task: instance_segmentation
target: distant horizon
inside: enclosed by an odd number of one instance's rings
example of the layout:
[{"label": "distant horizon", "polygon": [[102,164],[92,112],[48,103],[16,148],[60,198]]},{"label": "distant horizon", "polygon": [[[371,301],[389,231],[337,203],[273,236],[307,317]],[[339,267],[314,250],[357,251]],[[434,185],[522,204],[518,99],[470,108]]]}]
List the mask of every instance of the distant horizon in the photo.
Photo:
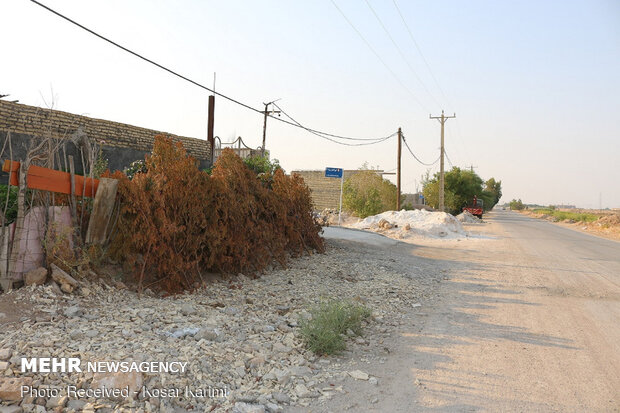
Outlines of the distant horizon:
[{"label": "distant horizon", "polygon": [[[42,0],[44,4],[107,37],[209,87],[221,92],[261,111],[264,103],[279,99],[278,105],[300,123],[331,134],[365,138],[386,137],[400,127],[418,160],[431,164],[439,155],[440,125],[428,115],[457,114],[445,124],[446,166],[474,167],[480,178],[502,180],[503,200],[538,200],[544,205],[563,203],[598,209],[601,192],[603,208],[620,208],[620,124],[615,120],[620,109],[620,3],[614,0],[499,3],[489,1],[429,3],[369,0],[369,4],[348,0],[308,2],[186,1],[181,7],[175,2]],[[29,105],[45,107],[51,102],[59,110],[201,139],[206,139],[207,97],[209,93],[106,43],[31,2],[0,2],[5,33],[21,33],[3,44],[3,55],[9,57],[0,68],[0,92]],[[365,161],[386,171],[396,169],[396,139],[367,146],[347,147],[269,118],[267,126],[267,148],[286,170],[335,168],[358,169]],[[242,136],[250,147],[262,145],[263,116],[221,98],[216,99],[215,132],[224,142]],[[439,165],[424,166],[402,148],[402,191],[413,193],[426,171],[437,172]],[[341,143],[361,142],[338,139]]]}]

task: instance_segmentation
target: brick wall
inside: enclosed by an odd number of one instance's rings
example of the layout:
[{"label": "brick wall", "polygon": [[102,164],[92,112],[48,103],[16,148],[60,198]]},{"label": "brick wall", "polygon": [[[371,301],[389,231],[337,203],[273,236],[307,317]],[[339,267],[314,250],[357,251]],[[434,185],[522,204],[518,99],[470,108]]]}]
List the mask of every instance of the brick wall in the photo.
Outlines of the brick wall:
[{"label": "brick wall", "polygon": [[[313,171],[292,171],[292,173],[296,173],[303,177],[306,183],[311,190],[314,207],[317,210],[322,210],[328,208],[335,209],[339,209],[339,204],[341,180],[336,178],[325,178],[325,170]],[[344,170],[344,180],[356,173],[360,172],[360,170]],[[384,171],[376,171],[378,174]]]},{"label": "brick wall", "polygon": [[89,138],[94,139],[103,146],[103,155],[107,155],[111,169],[123,169],[125,163],[138,159],[143,159],[144,154],[152,151],[154,136],[158,134],[165,134],[175,140],[182,142],[188,153],[200,161],[202,167],[209,166],[211,157],[211,149],[209,143],[205,140],[180,136],[112,121],[102,120],[55,110],[51,110],[0,100],[0,133],[0,137],[4,137],[9,130],[14,137],[25,139],[31,136],[41,135],[46,132],[51,132],[54,137],[60,138],[70,136],[80,128]]}]

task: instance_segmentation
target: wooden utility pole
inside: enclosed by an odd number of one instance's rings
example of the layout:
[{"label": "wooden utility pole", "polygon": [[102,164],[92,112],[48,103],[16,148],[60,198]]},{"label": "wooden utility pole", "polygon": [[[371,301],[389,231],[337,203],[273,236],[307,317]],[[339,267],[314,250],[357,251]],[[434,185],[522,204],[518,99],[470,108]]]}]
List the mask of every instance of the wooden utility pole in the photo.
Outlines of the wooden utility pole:
[{"label": "wooden utility pole", "polygon": [[264,115],[263,138],[262,143],[261,153],[264,157],[265,152],[266,138],[266,132],[267,120],[268,116],[275,113],[279,114],[281,113],[280,111],[270,110],[267,108],[272,104],[278,100],[267,103],[264,103],[265,106]]},{"label": "wooden utility pole", "polygon": [[448,119],[457,117],[453,113],[453,116],[445,116],[443,109],[441,115],[442,116],[435,116],[429,115],[430,119],[436,119],[440,122],[441,126],[441,138],[440,161],[440,177],[439,200],[439,207],[440,211],[445,212],[445,195],[444,190],[445,186],[444,177],[444,157],[445,153],[444,144],[444,125],[447,120]]},{"label": "wooden utility pole", "polygon": [[397,192],[396,211],[400,211],[401,207],[401,155],[402,135],[402,131],[400,127],[398,129],[398,135],[397,158]]},{"label": "wooden utility pole", "polygon": [[214,135],[214,114],[215,96],[211,94],[208,98],[208,122],[207,139],[210,146],[211,156],[210,155],[211,165],[213,165],[214,159],[215,148]]}]

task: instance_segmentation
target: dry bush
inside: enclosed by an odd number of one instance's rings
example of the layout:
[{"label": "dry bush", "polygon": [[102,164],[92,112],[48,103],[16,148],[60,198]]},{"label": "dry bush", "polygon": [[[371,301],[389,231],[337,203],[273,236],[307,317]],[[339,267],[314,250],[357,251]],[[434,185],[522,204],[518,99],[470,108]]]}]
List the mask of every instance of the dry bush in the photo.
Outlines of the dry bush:
[{"label": "dry bush", "polygon": [[120,180],[119,190],[121,207],[117,233],[112,242],[111,253],[120,259],[127,259],[134,268],[139,288],[153,285],[171,292],[192,288],[200,282],[200,270],[234,273],[239,272],[259,272],[276,260],[285,266],[288,253],[297,254],[310,249],[323,250],[323,240],[319,235],[320,227],[315,224],[311,214],[311,204],[308,189],[299,177],[289,178],[278,170],[274,178],[273,190],[266,187],[232,150],[224,150],[214,168],[211,176],[199,170],[196,161],[185,152],[182,145],[162,136],[157,135],[152,156],[146,157],[147,173],[138,173],[130,180],[118,171],[112,177]]}]

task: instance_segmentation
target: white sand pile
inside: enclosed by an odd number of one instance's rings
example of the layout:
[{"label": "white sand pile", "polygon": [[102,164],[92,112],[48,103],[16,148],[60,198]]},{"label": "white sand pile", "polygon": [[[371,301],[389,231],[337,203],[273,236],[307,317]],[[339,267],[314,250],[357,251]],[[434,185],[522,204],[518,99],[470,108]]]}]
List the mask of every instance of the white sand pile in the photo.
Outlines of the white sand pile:
[{"label": "white sand pile", "polygon": [[419,237],[442,238],[451,238],[451,239],[467,237],[467,233],[463,228],[460,222],[452,215],[442,212],[431,212],[423,210],[412,210],[410,211],[403,210],[399,211],[389,211],[376,215],[368,217],[351,226],[361,229],[368,229],[372,231],[379,232],[394,238],[412,238]]},{"label": "white sand pile", "polygon": [[461,222],[464,223],[482,223],[482,220],[477,217],[473,215],[468,211],[465,211],[455,217]]}]

